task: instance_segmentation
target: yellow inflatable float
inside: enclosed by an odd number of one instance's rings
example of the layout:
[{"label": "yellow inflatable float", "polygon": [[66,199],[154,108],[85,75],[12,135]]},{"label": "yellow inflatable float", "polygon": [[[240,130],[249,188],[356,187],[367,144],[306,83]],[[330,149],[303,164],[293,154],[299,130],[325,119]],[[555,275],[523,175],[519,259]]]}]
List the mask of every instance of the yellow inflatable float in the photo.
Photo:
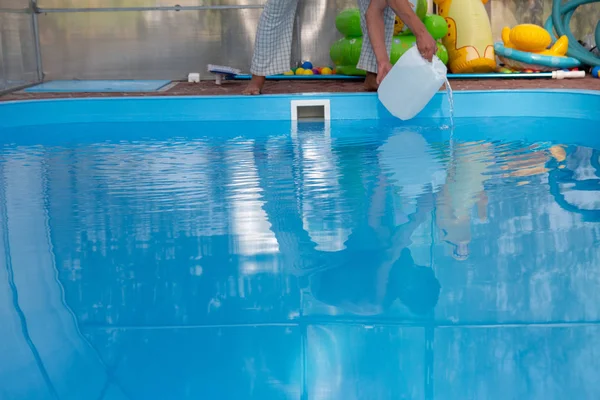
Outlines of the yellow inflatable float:
[{"label": "yellow inflatable float", "polygon": [[511,48],[526,52],[536,53],[536,54],[552,56],[565,56],[568,50],[568,39],[566,35],[559,38],[559,39],[549,50],[548,47],[552,41],[551,35],[543,28],[539,26],[531,24],[522,24],[512,28],[504,27],[502,31],[502,39],[506,48]]},{"label": "yellow inflatable float", "polygon": [[485,73],[495,71],[496,65],[493,39],[490,22],[484,5],[489,0],[433,0],[438,8],[438,14],[446,19],[448,24],[449,32],[442,40],[449,53],[449,61],[448,65],[451,72],[456,73]]},{"label": "yellow inflatable float", "polygon": [[495,48],[496,54],[501,62],[507,67],[513,70],[523,70],[527,72],[542,71],[551,71],[578,67],[580,64],[578,60],[566,56],[569,46],[569,41],[567,36],[562,36],[552,45],[552,38],[549,32],[539,26],[531,24],[521,24],[512,28],[504,27],[502,31],[502,43],[496,43]]}]

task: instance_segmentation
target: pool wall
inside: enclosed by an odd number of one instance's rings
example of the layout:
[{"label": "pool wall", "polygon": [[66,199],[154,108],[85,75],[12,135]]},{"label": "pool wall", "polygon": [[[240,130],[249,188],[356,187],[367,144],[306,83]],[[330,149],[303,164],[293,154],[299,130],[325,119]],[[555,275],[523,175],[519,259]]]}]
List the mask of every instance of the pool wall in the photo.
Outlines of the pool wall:
[{"label": "pool wall", "polygon": [[[0,128],[36,125],[71,123],[116,122],[215,121],[258,121],[262,120],[277,121],[291,120],[291,102],[299,100],[329,100],[331,120],[350,120],[395,119],[378,101],[377,95],[372,93],[352,93],[348,94],[325,94],[275,95],[255,97],[240,96],[160,97],[131,97],[66,99],[15,101],[0,103]],[[520,117],[553,117],[583,119],[600,121],[600,91],[549,90],[507,91],[458,91],[454,93],[454,114],[455,118]],[[447,94],[440,92],[416,118],[449,118],[450,112]]]}]

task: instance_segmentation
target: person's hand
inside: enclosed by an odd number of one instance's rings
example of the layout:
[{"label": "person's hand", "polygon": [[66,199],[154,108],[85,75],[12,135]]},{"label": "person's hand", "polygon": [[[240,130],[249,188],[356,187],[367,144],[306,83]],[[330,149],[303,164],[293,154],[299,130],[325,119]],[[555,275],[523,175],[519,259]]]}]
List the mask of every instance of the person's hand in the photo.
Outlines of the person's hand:
[{"label": "person's hand", "polygon": [[387,74],[388,74],[392,67],[392,65],[389,60],[378,64],[378,68],[377,79],[376,78],[377,85],[380,85],[383,80]]},{"label": "person's hand", "polygon": [[429,32],[425,31],[424,32],[416,36],[417,47],[419,51],[423,58],[430,62],[432,61],[433,56],[437,50],[437,44]]}]

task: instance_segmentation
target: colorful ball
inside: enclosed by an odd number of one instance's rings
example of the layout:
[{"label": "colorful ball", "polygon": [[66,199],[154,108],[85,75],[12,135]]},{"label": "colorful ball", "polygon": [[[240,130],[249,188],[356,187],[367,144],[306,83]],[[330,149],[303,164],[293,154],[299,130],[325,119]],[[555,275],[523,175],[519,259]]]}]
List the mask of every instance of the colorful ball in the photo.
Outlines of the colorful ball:
[{"label": "colorful ball", "polygon": [[295,72],[296,75],[303,75],[305,71],[305,69],[303,68],[297,68]]},{"label": "colorful ball", "polygon": [[313,66],[311,62],[309,61],[304,61],[301,66],[303,69],[308,70],[313,68]]},{"label": "colorful ball", "polygon": [[304,71],[303,74],[304,75],[314,75],[313,71],[309,69],[308,69]]},{"label": "colorful ball", "polygon": [[596,78],[600,78],[600,66],[597,66],[592,69],[592,76]]},{"label": "colorful ball", "polygon": [[333,73],[332,69],[328,67],[325,67],[321,69],[321,74],[324,75],[329,75],[333,74]]},{"label": "colorful ball", "polygon": [[285,72],[282,74],[288,76],[296,74],[293,72],[295,71],[290,70]]},{"label": "colorful ball", "polygon": [[318,75],[320,74],[320,72],[318,68],[313,68],[312,70],[313,74]]}]

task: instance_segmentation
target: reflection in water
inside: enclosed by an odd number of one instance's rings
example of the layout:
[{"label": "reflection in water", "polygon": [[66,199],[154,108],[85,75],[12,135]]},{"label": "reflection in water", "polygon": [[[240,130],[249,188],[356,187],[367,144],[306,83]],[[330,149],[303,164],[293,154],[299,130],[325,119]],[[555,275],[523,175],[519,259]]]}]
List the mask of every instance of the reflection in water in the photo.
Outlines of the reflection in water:
[{"label": "reflection in water", "polygon": [[[458,123],[451,146],[446,132],[434,126],[401,127],[370,122],[335,123],[326,133],[312,125],[290,136],[288,125],[264,123],[239,127],[181,124],[68,126],[47,128],[63,135],[47,135],[34,130],[6,131],[0,154],[0,221],[2,229],[0,283],[0,349],[10,356],[0,361],[0,398],[148,399],[239,398],[271,399],[530,398],[599,397],[592,372],[600,366],[592,355],[600,351],[597,322],[600,318],[600,249],[600,174],[599,143],[587,147],[575,136],[570,143],[508,140],[502,126],[535,126],[535,121],[504,121],[497,125]],[[566,123],[555,122],[557,133],[565,130]]]},{"label": "reflection in water", "polygon": [[236,237],[234,244],[234,252],[241,255],[252,256],[259,254],[278,252],[278,246],[274,234],[269,228],[266,214],[262,207],[261,194],[262,190],[259,185],[259,179],[254,160],[253,147],[253,141],[232,141],[226,157],[227,169],[230,175],[227,180],[229,189],[229,194],[226,201],[231,207],[229,222],[232,232]]},{"label": "reflection in water", "polygon": [[[311,197],[301,195],[301,202],[303,226],[320,251],[338,251],[343,249],[344,243],[348,236],[349,232],[342,220],[344,214],[338,212],[343,194],[339,183],[340,175],[336,167],[339,162],[332,149],[330,136],[318,130],[310,130],[302,132],[297,138],[295,146],[298,150],[299,156],[298,162],[301,170],[302,188],[307,192],[312,193]],[[293,162],[289,158],[283,162]]]},{"label": "reflection in water", "polygon": [[471,217],[473,207],[477,204],[477,215],[484,222],[486,218],[487,196],[484,186],[485,181],[490,178],[486,171],[493,163],[493,155],[491,146],[487,143],[470,142],[458,143],[452,148],[447,182],[438,198],[437,225],[443,232],[443,240],[453,246],[452,256],[458,260],[466,260],[469,255],[469,244],[471,240]]}]

